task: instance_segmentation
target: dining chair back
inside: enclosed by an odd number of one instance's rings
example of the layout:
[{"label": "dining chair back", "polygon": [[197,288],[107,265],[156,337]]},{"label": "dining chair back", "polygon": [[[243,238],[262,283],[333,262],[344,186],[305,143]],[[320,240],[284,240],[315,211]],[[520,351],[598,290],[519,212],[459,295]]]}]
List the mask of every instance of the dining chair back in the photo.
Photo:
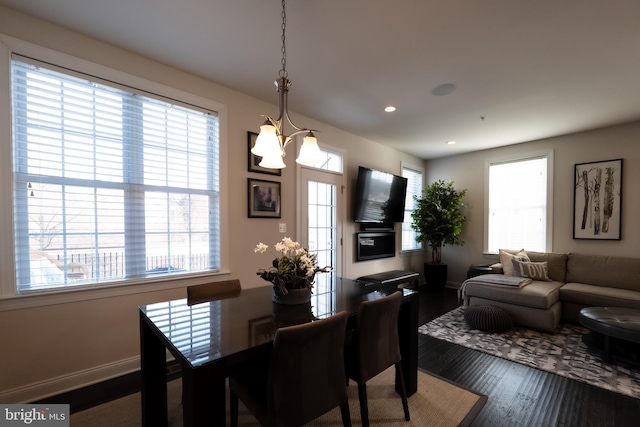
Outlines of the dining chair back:
[{"label": "dining chair back", "polygon": [[339,406],[344,426],[351,426],[344,365],[344,341],[347,318],[346,312],[342,312],[328,318],[294,326],[279,328],[276,332],[268,365],[261,368],[246,370],[229,378],[231,426],[237,426],[238,416],[238,398],[242,401],[263,426],[300,426],[313,420]]},{"label": "dining chair back", "polygon": [[229,298],[236,297],[241,293],[241,285],[239,279],[234,279],[232,280],[220,281],[197,285],[187,287],[187,301],[189,305],[197,304],[203,302],[212,301]]},{"label": "dining chair back", "polygon": [[356,381],[358,385],[362,425],[369,426],[366,382],[391,366],[395,366],[397,382],[399,381],[401,398],[406,422],[410,420],[410,416],[402,372],[402,367],[398,333],[398,319],[402,297],[402,292],[398,291],[389,296],[375,300],[367,301],[361,304],[358,311],[356,325],[352,342],[347,345],[346,365],[349,377]]}]

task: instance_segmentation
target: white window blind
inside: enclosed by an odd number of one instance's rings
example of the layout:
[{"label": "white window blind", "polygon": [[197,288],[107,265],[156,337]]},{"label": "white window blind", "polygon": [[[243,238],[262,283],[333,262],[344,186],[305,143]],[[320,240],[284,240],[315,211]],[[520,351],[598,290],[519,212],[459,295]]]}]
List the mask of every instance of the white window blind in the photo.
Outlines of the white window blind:
[{"label": "white window blind", "polygon": [[497,253],[499,249],[522,249],[543,252],[547,250],[548,220],[548,210],[550,206],[550,194],[548,194],[548,156],[544,155],[531,158],[522,158],[511,161],[490,163],[488,169],[488,211],[487,220],[488,252]]},{"label": "white window blind", "polygon": [[404,220],[402,224],[402,250],[417,250],[422,249],[422,244],[416,241],[416,238],[418,234],[411,226],[412,221],[411,214],[417,205],[413,196],[421,197],[423,185],[423,173],[414,169],[402,166],[402,176],[407,178],[407,188],[405,206]]},{"label": "white window blind", "polygon": [[197,108],[145,95],[85,76],[42,64],[26,62],[17,55],[12,62],[12,102],[15,250],[17,291],[102,283],[182,272],[220,269],[219,212],[219,138],[217,114]]}]

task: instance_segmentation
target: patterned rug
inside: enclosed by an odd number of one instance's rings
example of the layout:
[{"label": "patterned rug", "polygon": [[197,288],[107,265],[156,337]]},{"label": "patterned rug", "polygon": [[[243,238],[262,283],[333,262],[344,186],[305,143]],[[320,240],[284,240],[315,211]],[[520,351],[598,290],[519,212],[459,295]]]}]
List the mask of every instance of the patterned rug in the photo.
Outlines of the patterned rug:
[{"label": "patterned rug", "polygon": [[626,364],[607,364],[601,361],[600,352],[589,348],[582,342],[581,335],[588,333],[588,329],[578,325],[561,323],[554,334],[545,333],[515,326],[511,331],[504,333],[490,333],[470,329],[463,317],[464,308],[460,307],[420,327],[418,332],[430,336],[521,364],[636,398],[640,398],[640,368],[630,366]]}]

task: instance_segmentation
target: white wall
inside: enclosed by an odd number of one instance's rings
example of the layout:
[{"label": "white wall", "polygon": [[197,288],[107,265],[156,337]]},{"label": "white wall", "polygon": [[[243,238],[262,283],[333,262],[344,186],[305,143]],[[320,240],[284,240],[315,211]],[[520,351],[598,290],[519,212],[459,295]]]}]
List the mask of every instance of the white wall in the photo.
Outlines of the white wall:
[{"label": "white wall", "polygon": [[[283,237],[278,232],[278,222],[285,222],[289,231],[295,229],[296,213],[296,173],[291,154],[287,157],[288,166],[279,177],[248,173],[246,131],[257,132],[262,121],[259,115],[277,111],[277,106],[263,102],[182,71],[165,66],[129,52],[5,8],[0,7],[0,33],[13,37],[207,98],[226,105],[227,118],[225,138],[227,176],[221,179],[228,193],[227,224],[229,237],[228,256],[229,278],[239,278],[244,288],[269,285],[253,273],[264,265],[264,259],[254,254],[253,249],[258,241],[275,243]],[[57,303],[28,308],[10,307],[14,302],[0,301],[0,337],[2,356],[0,367],[0,402],[9,403],[29,401],[137,369],[139,352],[137,307],[143,304],[186,297],[185,283],[179,283],[162,290],[148,289],[126,295],[109,295],[98,300],[92,299],[70,302],[56,297]],[[351,200],[350,194],[359,164],[399,174],[401,161],[421,165],[421,160],[310,119],[292,114],[296,123],[322,130],[319,141],[347,150],[346,168],[347,202]],[[247,178],[251,177],[282,181],[282,219],[247,219]],[[421,269],[423,253],[360,263],[354,263],[354,224],[348,221],[345,227],[346,264],[343,276],[352,278],[391,269]],[[5,92],[0,102],[6,107],[10,102]],[[10,144],[10,140],[3,138],[0,144]],[[295,233],[287,233],[291,238],[296,238]]]},{"label": "white wall", "polygon": [[[465,278],[467,269],[471,263],[479,264],[495,262],[497,257],[483,256],[484,204],[484,160],[550,149],[554,149],[554,181],[552,251],[557,252],[575,252],[580,253],[640,257],[640,221],[636,220],[640,207],[640,194],[635,187],[640,180],[640,121],[630,124],[615,126],[553,138],[434,160],[426,162],[427,183],[442,179],[446,181],[453,180],[457,189],[468,189],[464,201],[468,208],[462,236],[465,241],[464,247],[448,246],[442,249],[442,259],[448,266],[448,285],[458,286]],[[573,240],[574,164],[623,158],[622,193],[622,239],[618,241],[590,240]],[[526,181],[521,184],[526,189]]]}]

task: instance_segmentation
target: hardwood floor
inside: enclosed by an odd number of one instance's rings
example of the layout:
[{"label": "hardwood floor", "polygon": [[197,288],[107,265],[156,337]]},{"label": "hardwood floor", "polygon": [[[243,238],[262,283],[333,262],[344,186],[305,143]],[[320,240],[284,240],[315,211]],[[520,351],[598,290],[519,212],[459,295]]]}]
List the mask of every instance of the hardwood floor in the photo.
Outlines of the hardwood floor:
[{"label": "hardwood floor", "polygon": [[[420,334],[419,339],[419,366],[424,369],[488,396],[488,401],[473,426],[606,426],[619,427],[640,425],[640,399],[635,399],[522,365]],[[425,289],[420,290],[420,325],[425,323],[457,307],[456,291],[450,288],[440,292],[429,292]]]},{"label": "hardwood floor", "polygon": [[[521,365],[424,335],[419,334],[419,366],[424,369],[488,396],[488,402],[472,425],[477,426],[505,427],[522,426],[546,427],[557,426],[600,426],[623,427],[640,425],[640,400],[618,394]],[[46,399],[47,403],[70,403],[72,413],[135,392],[139,391],[139,373],[134,373],[122,377]],[[423,324],[457,307],[456,290],[446,289],[441,292],[429,292],[423,285],[420,289],[420,312],[419,323]],[[170,377],[175,378],[180,373],[172,370]]]}]

